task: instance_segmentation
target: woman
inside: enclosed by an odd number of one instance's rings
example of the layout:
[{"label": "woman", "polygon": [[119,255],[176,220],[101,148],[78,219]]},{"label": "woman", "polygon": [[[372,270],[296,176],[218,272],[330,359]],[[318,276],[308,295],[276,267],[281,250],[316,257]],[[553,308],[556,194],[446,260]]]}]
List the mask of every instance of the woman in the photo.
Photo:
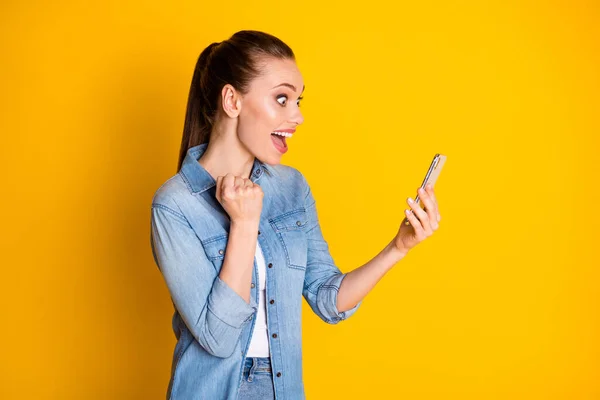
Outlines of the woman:
[{"label": "woman", "polygon": [[177,338],[167,399],[303,399],[301,336],[301,297],[305,298],[313,311],[327,323],[335,324],[354,314],[367,293],[409,250],[436,230],[440,219],[433,189],[420,194],[426,211],[409,199],[410,212],[406,211],[410,225],[401,224],[397,236],[368,263],[346,274],[335,265],[321,232],[313,195],[303,175],[294,168],[280,164],[281,158],[288,148],[287,141],[303,121],[299,106],[304,84],[291,49],[274,36],[259,31],[239,31],[226,41],[209,45],[199,57],[192,80],[177,172],[156,191],[152,201],[151,236],[153,256],[166,282],[175,310],[172,323]]}]

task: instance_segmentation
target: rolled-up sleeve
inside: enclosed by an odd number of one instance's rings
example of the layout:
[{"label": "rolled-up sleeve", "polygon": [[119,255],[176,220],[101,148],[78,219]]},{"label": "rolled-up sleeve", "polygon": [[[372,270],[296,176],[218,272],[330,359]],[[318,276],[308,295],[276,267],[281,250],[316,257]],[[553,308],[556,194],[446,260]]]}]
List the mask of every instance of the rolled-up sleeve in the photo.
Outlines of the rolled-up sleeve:
[{"label": "rolled-up sleeve", "polygon": [[204,349],[212,355],[223,358],[229,357],[234,351],[245,323],[249,321],[258,308],[253,298],[249,304],[220,278],[212,263],[207,257],[199,239],[185,217],[178,211],[164,205],[153,203],[151,210],[151,245],[154,259],[165,281],[173,303],[189,330]]},{"label": "rolled-up sleeve", "polygon": [[346,319],[356,312],[362,301],[350,309],[342,312],[337,310],[337,297],[342,282],[345,276],[335,264],[329,250],[328,244],[323,237],[318,218],[316,203],[309,186],[304,177],[302,177],[304,186],[305,207],[308,219],[306,230],[308,245],[307,265],[304,282],[303,295],[312,310],[324,321],[331,324],[335,324]]}]

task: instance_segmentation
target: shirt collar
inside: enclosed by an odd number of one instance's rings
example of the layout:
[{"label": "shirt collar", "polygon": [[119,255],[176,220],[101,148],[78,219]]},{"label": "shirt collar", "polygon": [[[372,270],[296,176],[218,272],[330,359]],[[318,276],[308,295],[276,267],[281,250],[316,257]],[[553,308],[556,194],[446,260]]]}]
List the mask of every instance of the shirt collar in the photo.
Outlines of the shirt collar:
[{"label": "shirt collar", "polygon": [[[216,185],[216,181],[198,161],[208,146],[208,142],[189,148],[181,166],[180,173],[193,193],[201,193],[211,188]],[[259,160],[255,157],[250,176],[251,180],[254,182],[262,176],[263,172],[272,173],[271,167]]]}]

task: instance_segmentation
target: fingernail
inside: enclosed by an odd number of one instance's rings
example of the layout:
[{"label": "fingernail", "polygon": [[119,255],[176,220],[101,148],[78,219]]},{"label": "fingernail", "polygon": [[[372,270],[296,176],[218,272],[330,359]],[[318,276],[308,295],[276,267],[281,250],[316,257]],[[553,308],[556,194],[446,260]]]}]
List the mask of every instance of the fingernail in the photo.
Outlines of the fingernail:
[{"label": "fingernail", "polygon": [[410,196],[408,199],[408,202],[412,204],[414,201]]}]

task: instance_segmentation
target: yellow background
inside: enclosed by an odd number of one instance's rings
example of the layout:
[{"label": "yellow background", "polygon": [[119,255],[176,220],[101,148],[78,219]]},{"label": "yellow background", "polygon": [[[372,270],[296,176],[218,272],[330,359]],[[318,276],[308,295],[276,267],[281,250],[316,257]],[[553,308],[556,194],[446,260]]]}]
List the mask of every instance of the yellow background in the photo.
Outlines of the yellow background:
[{"label": "yellow background", "polygon": [[395,235],[409,196],[413,196],[435,152],[449,156],[436,188],[442,218],[440,231],[417,247],[378,284],[352,318],[334,327],[321,322],[304,303],[304,376],[308,399],[600,399],[599,215],[598,162],[600,123],[600,5],[591,1],[549,2],[466,1],[334,3],[328,2],[114,2],[3,2],[0,20],[1,47],[0,80],[2,95],[0,126],[2,255],[0,399],[163,399],[175,340],[171,327],[172,304],[149,247],[149,207],[153,192],[175,171],[190,80],[197,57],[204,47],[241,29],[259,29],[275,34],[293,47],[306,83],[303,124],[282,161],[303,171],[314,189],[325,237],[338,266],[346,272],[370,260]]}]

